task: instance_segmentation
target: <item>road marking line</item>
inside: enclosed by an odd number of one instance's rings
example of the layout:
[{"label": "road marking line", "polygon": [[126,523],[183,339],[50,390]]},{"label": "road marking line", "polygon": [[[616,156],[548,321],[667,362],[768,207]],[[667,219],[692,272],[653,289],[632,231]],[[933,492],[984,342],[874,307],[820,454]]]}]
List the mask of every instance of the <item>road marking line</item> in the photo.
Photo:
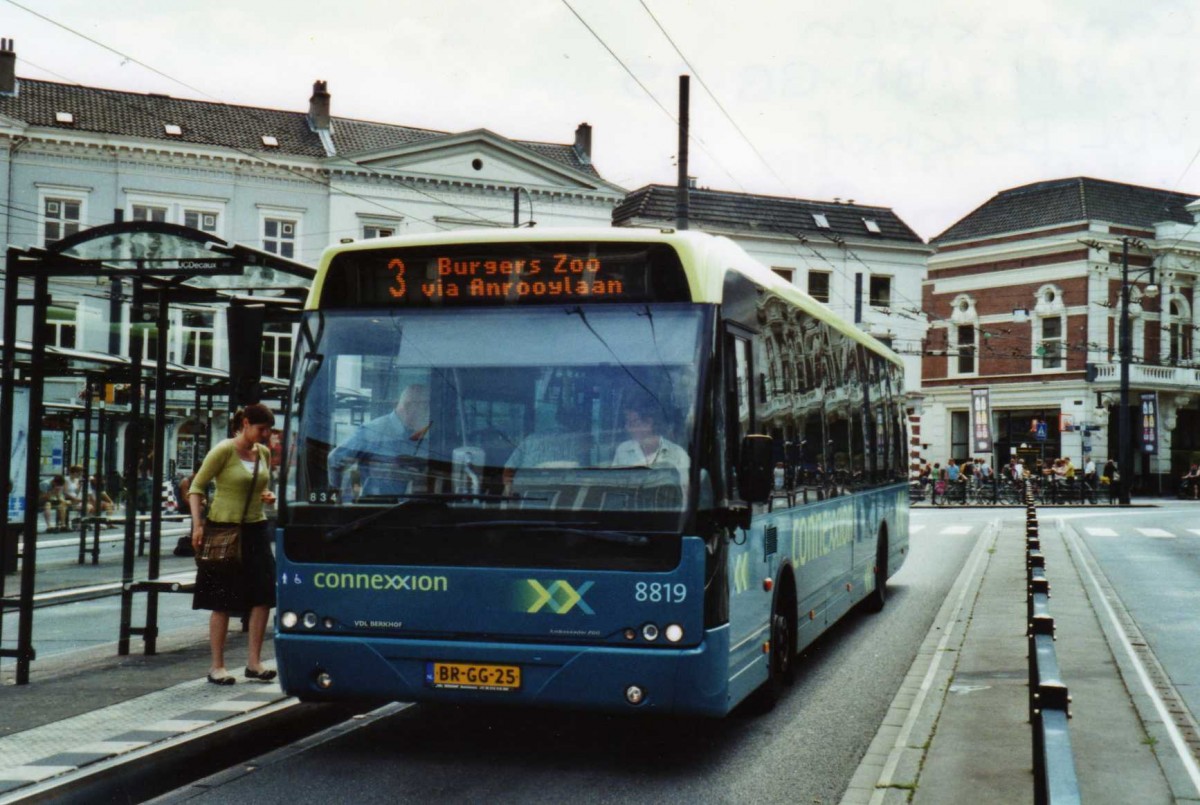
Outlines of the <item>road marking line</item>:
[{"label": "road marking line", "polygon": [[1113,529],[1097,527],[1085,527],[1085,529],[1089,535],[1094,536],[1113,537],[1118,536],[1117,532]]},{"label": "road marking line", "polygon": [[963,535],[971,532],[974,526],[948,526],[941,530],[940,534],[945,535]]},{"label": "road marking line", "polygon": [[[1083,544],[1073,544],[1079,562],[1092,586],[1098,600],[1103,606],[1115,634],[1134,668],[1141,683],[1173,745],[1196,792],[1200,795],[1200,767],[1170,714],[1150,677],[1149,673],[1134,650],[1116,613],[1100,585],[1086,556],[1085,557]],[[1073,531],[1067,528],[1060,519],[1056,526],[1069,543],[1075,543],[1076,537]]]},{"label": "road marking line", "polygon": [[1159,538],[1176,538],[1176,535],[1166,530],[1155,528],[1137,528],[1136,530],[1146,537]]},{"label": "road marking line", "polygon": [[1188,529],[1189,532],[1198,536],[1200,536],[1200,529]]},{"label": "road marking line", "polygon": [[926,525],[920,524],[922,525],[910,525],[909,530],[910,534],[912,533],[916,533],[924,529]]}]

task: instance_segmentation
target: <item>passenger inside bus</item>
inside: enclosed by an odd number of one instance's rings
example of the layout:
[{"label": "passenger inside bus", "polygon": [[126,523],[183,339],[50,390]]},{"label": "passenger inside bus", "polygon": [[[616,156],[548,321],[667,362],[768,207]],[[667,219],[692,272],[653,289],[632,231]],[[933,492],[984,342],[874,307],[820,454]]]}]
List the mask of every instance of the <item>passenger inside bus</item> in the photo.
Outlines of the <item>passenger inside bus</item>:
[{"label": "passenger inside bus", "polygon": [[415,477],[413,460],[429,458],[430,398],[428,387],[422,384],[412,384],[405,388],[393,410],[364,424],[345,442],[332,450],[328,460],[329,483],[336,489],[342,488],[344,474],[352,467],[357,467],[361,496],[387,496],[410,492]]},{"label": "passenger inside bus", "polygon": [[617,445],[611,466],[620,467],[674,468],[685,475],[690,465],[690,459],[686,450],[662,435],[665,416],[661,403],[647,395],[636,397],[627,404],[624,411],[624,421],[626,433],[631,438]]}]

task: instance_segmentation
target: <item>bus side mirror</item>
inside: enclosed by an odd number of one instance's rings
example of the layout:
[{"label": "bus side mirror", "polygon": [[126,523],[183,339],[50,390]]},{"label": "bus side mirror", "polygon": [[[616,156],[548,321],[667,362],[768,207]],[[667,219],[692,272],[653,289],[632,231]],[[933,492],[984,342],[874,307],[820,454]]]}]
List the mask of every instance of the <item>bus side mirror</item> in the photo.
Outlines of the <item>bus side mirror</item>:
[{"label": "bus side mirror", "polygon": [[758,434],[751,434],[743,437],[740,454],[740,465],[738,469],[738,489],[741,497],[749,503],[763,503],[768,500],[773,483],[772,440],[769,436]]}]

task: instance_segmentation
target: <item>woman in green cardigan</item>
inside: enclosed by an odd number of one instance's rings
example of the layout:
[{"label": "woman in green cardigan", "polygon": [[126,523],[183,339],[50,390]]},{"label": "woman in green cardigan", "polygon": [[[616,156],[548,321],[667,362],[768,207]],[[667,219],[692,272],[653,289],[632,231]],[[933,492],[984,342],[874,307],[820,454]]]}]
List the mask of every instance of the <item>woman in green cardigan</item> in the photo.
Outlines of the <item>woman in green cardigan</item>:
[{"label": "woman in green cardigan", "polygon": [[232,523],[244,522],[241,538],[242,562],[234,567],[217,569],[207,566],[198,567],[193,609],[211,609],[209,625],[211,665],[207,681],[220,685],[232,685],[237,680],[225,668],[224,651],[230,614],[249,614],[249,647],[245,678],[266,682],[275,678],[277,672],[263,668],[261,654],[269,612],[275,602],[274,578],[275,568],[263,505],[273,503],[276,497],[268,488],[271,467],[268,443],[274,421],[273,413],[263,404],[251,404],[236,415],[233,421],[239,425],[236,435],[217,444],[208,453],[189,487],[188,499],[192,520],[192,546],[199,554],[203,538],[205,490],[215,481],[215,492],[208,504],[207,515],[213,522]]}]

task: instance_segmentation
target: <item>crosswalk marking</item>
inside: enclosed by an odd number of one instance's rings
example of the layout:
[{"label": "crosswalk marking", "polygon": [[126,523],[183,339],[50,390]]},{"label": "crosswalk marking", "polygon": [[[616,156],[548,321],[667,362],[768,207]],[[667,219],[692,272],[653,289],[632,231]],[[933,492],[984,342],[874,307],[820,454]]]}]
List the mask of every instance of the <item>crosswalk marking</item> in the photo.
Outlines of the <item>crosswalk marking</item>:
[{"label": "crosswalk marking", "polygon": [[949,526],[942,529],[940,533],[943,535],[961,535],[969,533],[973,527],[971,526]]},{"label": "crosswalk marking", "polygon": [[1117,536],[1117,532],[1111,529],[1099,527],[1085,527],[1085,529],[1089,535],[1096,536],[1113,537]]},{"label": "crosswalk marking", "polygon": [[1136,530],[1146,537],[1161,538],[1175,538],[1176,535],[1163,529],[1153,528],[1137,528]]},{"label": "crosswalk marking", "polygon": [[1188,529],[1189,532],[1198,536],[1200,536],[1200,529]]},{"label": "crosswalk marking", "polygon": [[916,533],[922,531],[926,526],[922,524],[918,524],[916,525],[910,525],[909,530],[909,534]]}]

